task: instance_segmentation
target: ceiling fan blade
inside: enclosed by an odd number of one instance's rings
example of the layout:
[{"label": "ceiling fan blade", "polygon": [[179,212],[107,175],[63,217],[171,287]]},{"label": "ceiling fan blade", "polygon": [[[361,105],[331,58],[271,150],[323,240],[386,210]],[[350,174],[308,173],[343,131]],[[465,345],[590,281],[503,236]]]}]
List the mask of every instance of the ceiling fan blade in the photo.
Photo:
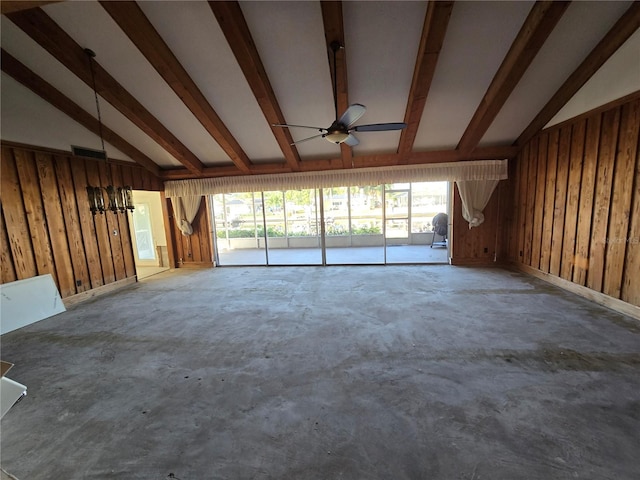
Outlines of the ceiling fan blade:
[{"label": "ceiling fan blade", "polygon": [[326,135],[323,133],[316,135],[299,140],[292,143],[289,145],[293,145],[297,144],[320,137],[324,137]]},{"label": "ceiling fan blade", "polygon": [[384,131],[401,130],[407,127],[406,123],[398,122],[390,123],[372,124],[355,126],[350,130],[362,132],[379,131]]},{"label": "ceiling fan blade", "polygon": [[357,104],[351,104],[347,109],[342,115],[337,122],[348,127],[355,122],[365,113],[366,109],[365,105]]},{"label": "ceiling fan blade", "polygon": [[349,135],[346,139],[342,142],[352,147],[358,145],[359,143],[359,141],[354,135],[350,134]]},{"label": "ceiling fan blade", "polygon": [[273,127],[275,127],[292,128],[290,127],[302,128],[313,129],[319,131],[327,131],[327,129],[325,128],[310,126],[297,125],[289,124],[272,124]]}]

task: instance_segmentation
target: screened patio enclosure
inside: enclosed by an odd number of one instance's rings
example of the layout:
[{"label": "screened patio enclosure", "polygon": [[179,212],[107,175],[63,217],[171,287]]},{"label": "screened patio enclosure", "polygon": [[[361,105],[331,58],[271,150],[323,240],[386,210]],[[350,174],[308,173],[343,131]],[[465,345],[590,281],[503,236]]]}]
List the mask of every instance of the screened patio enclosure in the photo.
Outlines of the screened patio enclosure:
[{"label": "screened patio enclosure", "polygon": [[431,223],[436,214],[449,212],[449,182],[418,182],[377,185],[252,192],[222,193],[209,196],[213,221],[216,264],[220,266],[241,265],[325,265],[415,263],[448,263],[448,240],[434,233]]}]

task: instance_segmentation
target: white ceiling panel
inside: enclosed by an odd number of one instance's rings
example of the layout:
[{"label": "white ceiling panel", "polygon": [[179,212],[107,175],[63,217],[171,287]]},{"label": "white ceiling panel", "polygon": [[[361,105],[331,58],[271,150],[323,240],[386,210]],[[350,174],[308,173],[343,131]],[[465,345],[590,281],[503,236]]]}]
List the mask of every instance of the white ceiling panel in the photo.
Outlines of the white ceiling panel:
[{"label": "white ceiling panel", "polygon": [[[399,2],[347,2],[343,3],[349,98],[349,103],[360,103],[368,107],[366,112],[356,124],[368,124],[392,122],[403,122],[426,11],[426,2]],[[391,153],[397,150],[400,134],[399,130],[390,132],[357,133],[360,144],[353,148],[354,154],[379,153]]]},{"label": "white ceiling panel", "polygon": [[[92,89],[63,65],[51,56],[10,21],[2,17],[2,47],[8,52],[36,74],[45,80],[88,113],[97,119],[97,113],[94,93]],[[101,115],[103,123],[161,166],[167,168],[174,168],[183,165],[105,100],[99,96]],[[72,137],[76,129],[76,122],[69,118],[65,121],[63,116],[58,123],[50,123],[51,132],[42,132],[51,138],[64,137]],[[119,157],[110,149],[106,149],[110,158],[126,160],[127,156]],[[84,146],[94,149],[98,147],[76,141],[73,145]],[[3,122],[12,123],[12,119],[3,116]],[[22,122],[24,127],[29,124]]]},{"label": "white ceiling panel", "polygon": [[640,31],[636,31],[627,41],[554,117],[547,126],[551,126],[596,108],[602,105],[638,91],[640,91]]},{"label": "white ceiling panel", "polygon": [[529,67],[481,141],[480,146],[502,144],[518,137],[547,102],[602,38],[613,26],[619,17],[629,6],[631,2],[619,1],[572,2],[563,16]]},{"label": "white ceiling panel", "polygon": [[157,119],[206,165],[213,165],[217,163],[229,163],[230,159],[144,57],[106,12],[97,2],[64,2],[47,5],[44,9],[80,46],[92,49],[96,54],[95,61],[104,68]]},{"label": "white ceiling panel", "polygon": [[[2,140],[65,151],[70,151],[71,145],[85,147],[97,150],[102,148],[99,137],[78,123],[72,120],[59,110],[3,72],[1,78],[1,86],[0,93],[2,124]],[[109,158],[128,161],[134,161],[110,144],[105,143],[105,149],[108,154]]]},{"label": "white ceiling panel", "polygon": [[510,47],[534,2],[523,1],[521,2],[458,2],[454,5],[449,25],[431,86],[427,103],[418,131],[414,146],[414,150],[430,150],[455,148]]},{"label": "white ceiling panel", "polygon": [[[260,108],[211,10],[206,2],[182,2],[167,1],[163,2],[139,2],[140,7],[194,81],[233,136],[243,148],[246,154],[254,161],[282,161],[282,153]],[[184,31],[190,31],[193,35],[185,36]]]},{"label": "white ceiling panel", "polygon": [[[80,45],[96,51],[96,61],[207,167],[202,176],[239,173],[219,167],[232,165],[231,160],[101,5],[100,1],[70,1],[47,4],[42,11],[26,9],[2,16],[2,48],[96,118],[93,90],[8,19],[12,18],[35,36],[43,11]],[[534,2],[530,1],[460,1],[454,3],[415,139],[412,152],[448,150],[441,158],[459,158],[457,146],[511,46],[525,24]],[[215,15],[207,2],[146,0],[137,3],[226,126],[253,164],[270,164],[249,173],[276,172],[297,166],[283,166],[284,155],[259,104],[267,99],[256,99]],[[273,89],[279,109],[288,123],[327,129],[335,119],[334,100],[321,4],[317,1],[264,1],[241,1],[238,8],[221,9],[231,20],[246,21],[253,44]],[[357,125],[404,121],[406,110],[421,111],[422,103],[407,105],[428,2],[408,1],[344,1],[342,6],[349,103],[363,103],[368,109]],[[620,18],[632,27],[639,2],[623,1],[577,1],[571,3],[485,133],[479,147],[498,145],[511,158],[517,150],[510,146],[589,53]],[[3,74],[2,139],[65,150],[70,144],[99,145],[98,138]],[[640,34],[636,33],[605,64],[549,123],[561,121],[640,89]],[[164,169],[177,169],[166,177],[191,177],[195,174],[118,110],[101,98],[102,122]],[[395,165],[401,132],[357,132],[360,144],[352,148],[355,166]],[[311,170],[344,165],[343,150],[320,138],[294,145],[293,149]],[[318,133],[313,130],[290,128],[291,135],[296,142]],[[128,159],[109,145],[110,158]],[[57,41],[56,34],[37,40],[44,45]],[[446,15],[449,9],[440,3],[434,15]],[[439,29],[430,30],[430,39],[436,42]],[[428,157],[407,156],[408,161],[423,161]],[[552,22],[558,10],[552,9],[546,13]]]},{"label": "white ceiling panel", "polygon": [[[241,7],[276,97],[287,123],[291,124],[324,127],[328,127],[335,118],[332,88],[320,3],[315,2],[242,2]],[[319,138],[312,141],[302,143],[297,146],[301,159],[305,160],[338,154],[339,148]],[[313,130],[292,127],[290,131],[295,142],[318,133]]]}]

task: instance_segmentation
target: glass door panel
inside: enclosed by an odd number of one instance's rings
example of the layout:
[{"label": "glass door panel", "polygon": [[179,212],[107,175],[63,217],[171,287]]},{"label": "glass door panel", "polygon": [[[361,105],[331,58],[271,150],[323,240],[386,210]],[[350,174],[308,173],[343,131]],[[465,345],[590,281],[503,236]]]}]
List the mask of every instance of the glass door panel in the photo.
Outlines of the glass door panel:
[{"label": "glass door panel", "polygon": [[407,263],[406,255],[409,242],[410,204],[410,189],[405,189],[401,190],[385,190],[385,255],[386,263]]},{"label": "glass door panel", "polygon": [[382,232],[383,223],[382,216],[382,186],[355,186],[323,189],[325,228],[326,264],[384,264],[384,238]]},{"label": "glass door panel", "polygon": [[145,203],[136,204],[132,216],[134,228],[134,241],[136,249],[136,255],[138,260],[155,262],[157,261],[151,226],[150,213],[149,205]]},{"label": "glass door panel", "polygon": [[214,220],[216,263],[221,266],[230,265],[266,265],[267,261],[264,237],[264,222],[261,193],[235,193],[233,194],[217,194],[212,196],[212,200]]},{"label": "glass door panel", "polygon": [[322,254],[319,229],[320,214],[317,190],[312,189],[264,192],[265,200],[267,207],[267,249],[269,265],[322,265]]}]

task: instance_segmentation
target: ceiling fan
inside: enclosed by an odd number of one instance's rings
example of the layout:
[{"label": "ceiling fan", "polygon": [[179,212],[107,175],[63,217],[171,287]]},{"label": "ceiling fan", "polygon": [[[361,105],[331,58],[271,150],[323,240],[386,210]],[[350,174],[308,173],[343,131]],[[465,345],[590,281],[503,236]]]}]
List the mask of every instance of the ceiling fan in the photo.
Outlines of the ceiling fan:
[{"label": "ceiling fan", "polygon": [[339,42],[332,42],[331,47],[333,51],[333,72],[334,76],[333,81],[333,88],[336,119],[328,128],[316,127],[303,125],[283,124],[273,124],[274,127],[293,128],[304,128],[318,130],[319,134],[294,142],[291,145],[300,143],[317,138],[323,138],[332,143],[339,144],[344,143],[350,146],[359,145],[359,141],[351,132],[367,132],[400,130],[406,128],[406,124],[401,122],[371,124],[354,126],[353,124],[365,113],[366,109],[364,105],[356,103],[349,106],[343,114],[338,118],[337,103],[337,95],[336,88],[337,84],[336,73],[336,51],[344,47]]}]

